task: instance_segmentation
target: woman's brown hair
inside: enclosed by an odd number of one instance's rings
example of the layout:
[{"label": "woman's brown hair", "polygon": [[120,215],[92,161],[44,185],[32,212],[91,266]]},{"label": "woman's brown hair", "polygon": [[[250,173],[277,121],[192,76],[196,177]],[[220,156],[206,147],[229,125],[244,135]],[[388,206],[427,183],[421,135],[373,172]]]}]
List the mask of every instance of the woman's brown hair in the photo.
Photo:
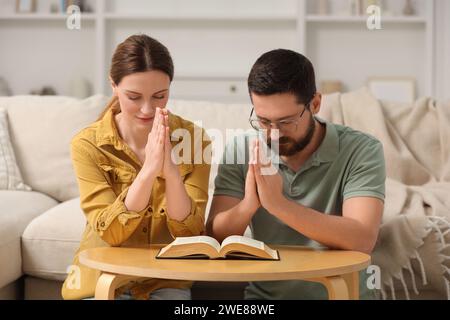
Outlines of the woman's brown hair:
[{"label": "woman's brown hair", "polygon": [[[173,61],[167,48],[158,41],[144,34],[130,36],[124,41],[118,45],[113,55],[109,75],[114,84],[118,85],[125,76],[135,73],[156,70],[166,73],[172,82],[174,74],[174,70]],[[119,111],[120,106],[117,97],[113,96],[97,120],[100,120],[111,107],[115,113]]]}]

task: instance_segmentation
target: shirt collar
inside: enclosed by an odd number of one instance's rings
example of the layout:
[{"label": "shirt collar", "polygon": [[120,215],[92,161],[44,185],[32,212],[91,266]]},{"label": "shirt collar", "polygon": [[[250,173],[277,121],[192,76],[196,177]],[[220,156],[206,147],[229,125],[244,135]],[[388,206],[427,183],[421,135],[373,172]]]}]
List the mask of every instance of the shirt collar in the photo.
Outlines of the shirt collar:
[{"label": "shirt collar", "polygon": [[[114,117],[115,114],[111,108],[105,113],[103,118],[100,120],[99,125],[97,139],[97,147],[108,144],[113,145],[116,149],[120,150],[124,150],[123,142],[121,141]],[[170,113],[169,114],[169,131],[171,135],[175,129],[181,126],[179,118]]]},{"label": "shirt collar", "polygon": [[326,131],[325,136],[322,142],[317,150],[313,154],[313,158],[320,162],[331,162],[335,159],[339,152],[340,147],[339,144],[339,138],[337,130],[335,125],[320,118],[316,116],[317,121],[321,123],[326,125]]},{"label": "shirt collar", "polygon": [[[118,132],[114,118],[114,113],[112,109],[109,109],[105,114],[103,118],[100,120],[97,137],[97,146],[99,147],[103,145],[111,145],[118,150],[122,150],[130,155],[135,162],[139,164],[139,160],[129,152],[129,147],[122,141]],[[175,115],[170,112],[169,115],[169,132],[172,136],[173,131],[177,129],[182,127],[181,119]],[[180,173],[183,176],[193,171],[193,164],[190,163],[186,164],[183,163],[178,165]],[[178,141],[171,140],[172,146],[175,146],[178,142]],[[157,177],[165,178],[161,172]],[[183,140],[184,135],[179,138],[179,141]]]},{"label": "shirt collar", "polygon": [[106,144],[110,144],[117,147],[119,140],[119,136],[117,128],[114,119],[114,114],[112,108],[109,108],[103,117],[99,122],[99,127],[97,133],[97,146],[99,147]]},{"label": "shirt collar", "polygon": [[[326,126],[326,131],[325,136],[320,145],[307,161],[312,163],[314,165],[319,165],[320,163],[324,163],[331,162],[335,159],[339,152],[340,147],[339,144],[339,138],[337,130],[335,125],[320,118],[316,116],[315,119]],[[277,155],[272,151],[271,156],[273,163],[278,163],[281,165],[287,166],[286,165],[279,155]]]}]

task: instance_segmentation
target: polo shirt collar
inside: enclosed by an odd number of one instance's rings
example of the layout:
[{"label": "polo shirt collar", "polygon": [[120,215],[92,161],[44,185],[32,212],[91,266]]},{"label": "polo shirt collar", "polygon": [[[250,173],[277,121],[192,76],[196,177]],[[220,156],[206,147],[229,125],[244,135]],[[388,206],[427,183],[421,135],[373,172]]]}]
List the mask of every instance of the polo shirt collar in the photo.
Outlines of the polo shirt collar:
[{"label": "polo shirt collar", "polygon": [[317,121],[321,123],[326,125],[326,133],[324,138],[318,149],[312,155],[314,159],[320,162],[326,163],[327,162],[331,162],[335,159],[339,152],[340,146],[338,133],[335,125],[320,118],[316,117]]},{"label": "polo shirt collar", "polygon": [[[318,121],[326,126],[326,131],[325,136],[323,140],[318,148],[307,161],[314,165],[319,165],[320,163],[324,163],[331,162],[335,159],[339,152],[340,146],[338,133],[335,125],[320,118],[316,116],[317,121]],[[278,164],[286,166],[283,160],[279,156],[272,152],[271,153],[272,160],[275,164],[278,160]]]}]

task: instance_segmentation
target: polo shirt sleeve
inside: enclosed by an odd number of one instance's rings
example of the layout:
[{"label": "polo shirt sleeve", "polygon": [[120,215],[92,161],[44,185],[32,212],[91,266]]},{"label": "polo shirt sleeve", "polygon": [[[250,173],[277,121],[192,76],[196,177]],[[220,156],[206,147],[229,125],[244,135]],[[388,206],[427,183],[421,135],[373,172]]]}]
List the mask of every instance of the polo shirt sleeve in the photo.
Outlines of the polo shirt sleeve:
[{"label": "polo shirt sleeve", "polygon": [[226,145],[221,161],[218,167],[218,172],[215,179],[215,185],[214,196],[220,195],[224,195],[242,199],[244,198],[245,190],[245,178],[247,165],[243,163],[238,162],[239,145],[236,138]]},{"label": "polo shirt sleeve", "polygon": [[343,195],[343,200],[358,196],[371,197],[375,197],[384,201],[385,197],[385,186],[386,174],[384,154],[382,143],[374,139],[360,145],[356,150],[351,162],[349,164],[349,172],[344,182]]}]

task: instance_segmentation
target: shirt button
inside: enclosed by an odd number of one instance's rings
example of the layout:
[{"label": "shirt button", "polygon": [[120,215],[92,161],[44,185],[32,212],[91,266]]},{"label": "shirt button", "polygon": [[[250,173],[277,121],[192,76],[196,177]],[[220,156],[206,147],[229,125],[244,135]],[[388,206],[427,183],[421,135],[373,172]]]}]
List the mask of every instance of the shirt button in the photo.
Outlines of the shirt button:
[{"label": "shirt button", "polygon": [[164,208],[161,208],[160,211],[161,214],[164,214],[165,211]]},{"label": "shirt button", "polygon": [[100,226],[103,227],[105,226],[105,222],[101,222]]},{"label": "shirt button", "polygon": [[146,234],[148,230],[145,226],[143,229],[144,234],[145,232]]}]

